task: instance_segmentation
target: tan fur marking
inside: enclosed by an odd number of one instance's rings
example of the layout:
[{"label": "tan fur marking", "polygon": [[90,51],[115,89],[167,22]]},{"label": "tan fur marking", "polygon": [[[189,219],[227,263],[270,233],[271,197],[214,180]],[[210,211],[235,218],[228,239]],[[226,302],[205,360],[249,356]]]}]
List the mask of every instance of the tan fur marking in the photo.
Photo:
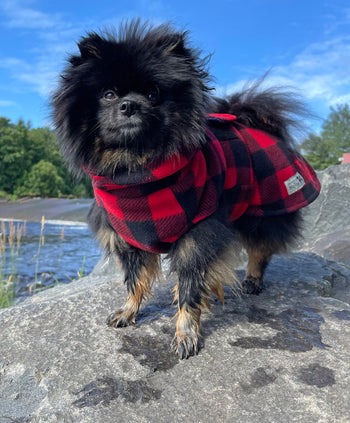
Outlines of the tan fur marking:
[{"label": "tan fur marking", "polygon": [[178,285],[176,285],[171,292],[172,295],[173,293],[173,302],[172,302],[173,304],[177,302],[178,303],[179,298]]},{"label": "tan fur marking", "polygon": [[154,281],[160,277],[160,259],[158,255],[152,255],[149,261],[145,267],[143,267],[140,273],[138,281],[136,285],[135,290],[134,296],[138,299],[140,299],[140,303],[144,298],[147,299],[151,296],[151,291]]},{"label": "tan fur marking", "polygon": [[118,325],[118,322],[125,319],[129,322],[134,322],[136,316],[138,312],[143,299],[147,299],[151,296],[151,292],[152,286],[154,281],[159,278],[160,268],[160,259],[158,255],[152,255],[146,267],[142,269],[137,282],[134,289],[134,293],[129,293],[124,304],[121,309],[116,312],[111,323],[113,325]]},{"label": "tan fur marking", "polygon": [[168,47],[165,51],[166,53],[170,53],[179,45],[182,40],[182,39],[179,38],[179,40]]},{"label": "tan fur marking", "polygon": [[102,166],[101,170],[104,172],[109,171],[115,171],[116,168],[125,166],[129,168],[132,163],[135,169],[136,168],[143,165],[152,158],[152,152],[146,153],[145,152],[141,155],[138,155],[128,150],[121,147],[120,148],[106,149],[102,143],[100,138],[96,137],[94,143],[94,156]]},{"label": "tan fur marking", "polygon": [[106,228],[98,230],[98,231],[96,235],[99,241],[101,248],[105,250],[113,252],[115,251],[115,247],[118,236],[118,234],[113,230],[109,230]]},{"label": "tan fur marking", "polygon": [[176,333],[182,333],[189,334],[193,332],[194,333],[198,334],[199,330],[199,326],[200,318],[201,311],[197,309],[192,308],[185,305],[180,309],[178,310],[177,314]]},{"label": "tan fur marking", "polygon": [[177,317],[176,330],[174,339],[177,346],[182,342],[186,340],[190,339],[196,349],[197,348],[199,332],[200,325],[200,321],[201,309],[194,309],[187,306],[183,306],[182,308],[178,310]]},{"label": "tan fur marking", "polygon": [[135,318],[138,312],[140,305],[140,303],[134,295],[130,294],[127,297],[126,301],[123,306],[121,311],[118,314],[117,312],[115,318],[119,320],[125,318],[127,321],[135,323]]},{"label": "tan fur marking", "polygon": [[179,255],[182,260],[187,261],[190,256],[192,256],[194,251],[196,251],[196,247],[197,245],[194,239],[190,236],[186,237],[184,237],[181,241],[181,247],[179,251]]},{"label": "tan fur marking", "polygon": [[248,263],[246,275],[254,278],[259,279],[263,276],[263,272],[272,255],[272,252],[268,248],[264,246],[260,246],[260,248],[253,248],[255,249],[249,248],[247,249],[249,258]]},{"label": "tan fur marking", "polygon": [[148,263],[146,267],[143,267],[140,273],[139,278],[135,286],[134,293],[130,293],[125,304],[125,309],[129,308],[137,312],[141,303],[143,299],[148,299],[151,295],[152,286],[155,279],[159,278],[160,266],[160,261],[159,256],[153,255]]},{"label": "tan fur marking", "polygon": [[98,47],[97,47],[92,44],[88,44],[86,47],[87,51],[92,55],[99,59],[101,59],[101,55]]},{"label": "tan fur marking", "polygon": [[205,280],[207,289],[215,295],[224,303],[224,297],[223,286],[228,286],[232,288],[234,292],[238,295],[241,290],[241,284],[235,272],[233,265],[235,261],[235,256],[236,252],[233,244],[226,247],[223,251],[208,267]]}]

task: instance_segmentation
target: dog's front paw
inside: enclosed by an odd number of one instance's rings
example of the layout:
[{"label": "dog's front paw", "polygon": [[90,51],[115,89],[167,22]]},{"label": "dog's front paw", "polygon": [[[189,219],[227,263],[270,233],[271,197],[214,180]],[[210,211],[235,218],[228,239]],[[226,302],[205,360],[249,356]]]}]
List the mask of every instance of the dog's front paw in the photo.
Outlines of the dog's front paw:
[{"label": "dog's front paw", "polygon": [[198,338],[198,337],[182,335],[176,334],[171,344],[171,348],[180,359],[187,359],[191,356],[198,354],[200,348],[200,344]]},{"label": "dog's front paw", "polygon": [[109,315],[106,321],[106,322],[108,326],[117,327],[125,327],[131,325],[135,323],[135,316],[127,312],[126,310],[120,309]]},{"label": "dog's front paw", "polygon": [[247,294],[254,295],[259,295],[263,290],[265,286],[262,278],[257,278],[250,276],[248,276],[243,282],[242,284],[243,292]]}]

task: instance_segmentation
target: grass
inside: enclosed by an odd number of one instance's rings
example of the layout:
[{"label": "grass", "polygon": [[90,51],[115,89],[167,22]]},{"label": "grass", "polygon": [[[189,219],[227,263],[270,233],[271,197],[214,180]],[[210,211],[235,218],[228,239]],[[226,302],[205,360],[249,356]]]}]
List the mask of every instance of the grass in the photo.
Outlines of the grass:
[{"label": "grass", "polygon": [[[14,304],[15,296],[15,283],[17,272],[17,262],[21,245],[21,241],[22,237],[25,233],[26,227],[26,222],[22,223],[18,223],[15,225],[13,221],[8,221],[8,230],[7,230],[5,221],[1,221],[0,246],[0,309],[8,307]],[[11,273],[5,272],[6,268],[10,270]],[[8,250],[9,254],[6,254]]]},{"label": "grass", "polygon": [[[16,224],[12,221],[6,222],[1,220],[0,245],[0,309],[9,307],[15,304],[15,288],[17,276],[17,262],[20,255],[21,241],[26,231],[26,222]],[[38,280],[40,257],[41,248],[45,243],[44,228],[45,230],[45,218],[43,215],[41,222],[41,227],[39,235],[36,253],[33,257],[35,260],[35,273],[33,276],[34,281],[29,287],[29,294],[33,294],[40,291],[56,286],[60,282],[53,276],[55,282],[51,285],[43,287],[38,287],[39,280]],[[58,269],[61,265],[63,250],[64,233],[65,227],[63,227],[60,236],[60,253],[58,259]],[[85,256],[84,254],[82,266],[77,273],[79,279],[83,277],[84,266],[85,262]]]},{"label": "grass", "polygon": [[45,226],[45,218],[46,217],[42,216],[41,223],[41,229],[39,239],[37,252],[36,256],[34,256],[36,259],[35,275],[34,282],[34,287],[33,289],[35,293],[35,291],[37,287],[38,280],[38,276],[39,262],[41,246],[45,244],[44,230]]}]

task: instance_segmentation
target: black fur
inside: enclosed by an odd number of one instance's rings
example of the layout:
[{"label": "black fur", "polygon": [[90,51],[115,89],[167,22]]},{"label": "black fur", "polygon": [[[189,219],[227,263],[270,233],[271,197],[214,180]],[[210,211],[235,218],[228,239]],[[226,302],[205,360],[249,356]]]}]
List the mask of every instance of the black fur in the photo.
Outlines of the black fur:
[{"label": "black fur", "polygon": [[289,145],[291,149],[295,149],[295,142],[290,130],[302,133],[305,129],[305,119],[312,117],[312,115],[303,102],[297,93],[282,87],[273,87],[262,89],[261,88],[269,74],[263,75],[263,77],[247,86],[243,91],[235,93],[224,99],[220,99],[216,98],[213,107],[214,112],[219,113],[229,113],[237,116],[237,120],[246,126],[263,130],[278,138],[282,139]]},{"label": "black fur", "polygon": [[285,215],[264,217],[259,217],[244,215],[235,221],[233,225],[234,230],[238,233],[245,244],[253,246],[261,244],[270,244],[275,252],[283,252],[287,251],[289,247],[293,246],[301,235],[302,227],[302,217],[300,212],[296,211]]},{"label": "black fur", "polygon": [[172,247],[168,255],[171,260],[171,272],[177,273],[179,280],[179,298],[178,300],[180,308],[186,304],[193,308],[201,306],[201,297],[207,294],[207,286],[205,278],[205,273],[211,262],[217,258],[223,250],[229,246],[234,240],[233,233],[220,221],[213,216],[199,223],[190,231],[177,241]]},{"label": "black fur", "polygon": [[[289,128],[299,125],[306,111],[301,102],[287,92],[275,89],[261,90],[261,80],[244,91],[222,100],[209,97],[209,75],[206,68],[207,59],[201,59],[199,51],[189,46],[187,33],[178,32],[168,25],[155,27],[135,21],[121,26],[119,32],[88,33],[78,44],[80,53],[70,57],[57,90],[52,99],[53,117],[64,158],[74,173],[81,174],[83,166],[94,169],[96,173],[113,178],[119,171],[135,171],[151,158],[165,158],[174,153],[200,148],[205,140],[205,115],[211,112],[235,114],[240,123],[267,131],[283,140],[292,150],[294,143]],[[198,352],[199,320],[201,310],[209,305],[210,292],[221,297],[223,280],[218,281],[214,273],[230,267],[228,256],[233,240],[238,236],[251,255],[244,287],[247,292],[257,294],[262,290],[264,272],[272,254],[284,251],[300,233],[300,214],[296,212],[283,216],[264,218],[243,216],[232,225],[225,221],[223,211],[219,210],[217,214],[197,224],[173,245],[169,252],[171,270],[177,274],[178,282],[176,293],[179,309],[179,315],[173,347],[181,359]],[[94,203],[88,217],[89,224],[107,253],[118,256],[125,274],[128,298],[123,308],[114,313],[108,320],[109,325],[122,326],[132,323],[142,299],[148,295],[151,283],[157,272],[157,262],[152,254],[134,248],[116,234],[104,210]]]},{"label": "black fur", "polygon": [[[118,166],[134,169],[145,155],[153,158],[157,156],[166,157],[182,148],[191,149],[199,147],[204,140],[203,133],[204,118],[208,100],[208,74],[205,69],[206,59],[200,59],[197,51],[187,46],[185,33],[176,33],[167,24],[154,28],[139,21],[133,21],[128,25],[122,26],[119,32],[90,33],[79,42],[80,55],[72,55],[64,71],[58,88],[52,99],[53,116],[64,157],[73,172],[80,173],[83,166],[101,169],[101,155],[96,155],[96,136],[100,141],[102,151],[111,150],[118,152],[120,163],[103,163],[103,175],[111,176],[118,171]],[[129,117],[121,112],[121,104],[132,101],[136,104],[138,113],[131,126]],[[109,92],[115,92],[116,100],[110,101],[103,96]],[[150,94],[154,95],[154,101],[147,99]]]}]

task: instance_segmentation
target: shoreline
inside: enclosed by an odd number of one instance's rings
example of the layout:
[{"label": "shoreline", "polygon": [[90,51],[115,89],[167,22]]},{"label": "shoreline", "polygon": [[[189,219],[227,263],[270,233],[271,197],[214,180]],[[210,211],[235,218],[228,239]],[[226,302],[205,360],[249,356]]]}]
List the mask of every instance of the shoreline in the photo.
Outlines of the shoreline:
[{"label": "shoreline", "polygon": [[44,215],[46,223],[58,223],[62,220],[66,225],[68,222],[72,224],[81,223],[87,223],[87,216],[89,208],[92,203],[93,199],[77,199],[55,198],[41,198],[25,198],[20,200],[12,201],[5,199],[0,199],[0,220],[13,220],[33,222],[40,222]]}]

